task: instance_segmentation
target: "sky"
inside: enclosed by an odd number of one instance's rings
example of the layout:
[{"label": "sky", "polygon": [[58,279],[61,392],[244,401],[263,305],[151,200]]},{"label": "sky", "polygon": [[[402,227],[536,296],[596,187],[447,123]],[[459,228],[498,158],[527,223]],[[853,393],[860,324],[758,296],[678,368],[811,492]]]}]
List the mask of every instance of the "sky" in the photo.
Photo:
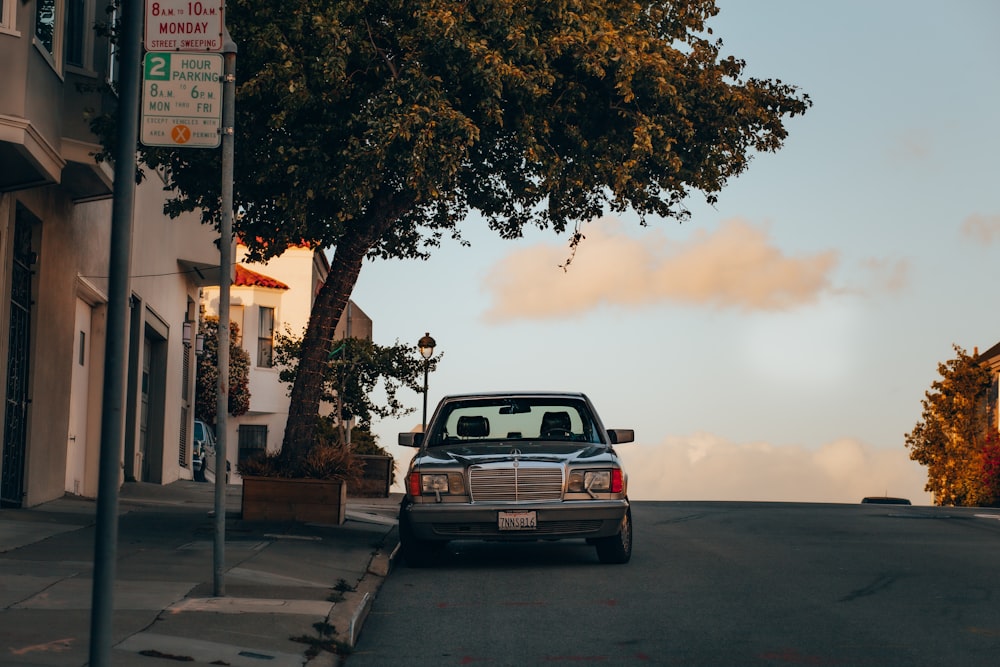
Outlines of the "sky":
[{"label": "sky", "polygon": [[[917,505],[930,504],[925,468],[909,460],[904,437],[921,418],[921,400],[956,346],[983,351],[1000,341],[995,289],[1000,241],[1000,38],[1000,2],[965,0],[948,3],[907,0],[801,2],[796,0],[724,0],[710,25],[727,53],[747,61],[746,75],[792,83],[812,97],[813,108],[786,123],[789,137],[779,152],[756,155],[746,172],[728,184],[713,207],[697,191],[689,198],[690,221],[650,219],[644,228],[633,214],[601,218],[582,227],[586,238],[566,272],[568,237],[531,229],[518,241],[501,240],[473,214],[460,229],[471,248],[446,239],[427,261],[382,260],[365,263],[352,298],[374,321],[374,342],[414,344],[427,331],[436,339],[440,365],[429,377],[430,410],[444,394],[494,390],[565,390],[586,392],[609,428],[634,428],[637,442],[617,447],[628,472],[632,500],[729,500],[856,503],[870,494],[906,497]],[[421,424],[422,395],[406,391],[402,397],[414,413],[373,423],[373,430],[403,472],[414,451],[396,446],[397,433]]]}]

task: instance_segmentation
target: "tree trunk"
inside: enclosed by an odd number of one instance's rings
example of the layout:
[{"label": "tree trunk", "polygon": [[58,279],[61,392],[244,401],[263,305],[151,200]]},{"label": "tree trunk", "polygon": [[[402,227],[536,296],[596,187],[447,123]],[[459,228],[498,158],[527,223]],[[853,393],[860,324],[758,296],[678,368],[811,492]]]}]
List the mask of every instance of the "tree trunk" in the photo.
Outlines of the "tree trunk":
[{"label": "tree trunk", "polygon": [[362,264],[367,254],[413,200],[407,196],[380,195],[374,200],[368,216],[349,225],[336,248],[331,261],[329,274],[320,289],[313,304],[307,329],[302,342],[299,364],[291,392],[288,417],[283,438],[281,457],[284,462],[301,460],[316,443],[317,421],[325,371],[333,345],[334,332],[358,279]]}]

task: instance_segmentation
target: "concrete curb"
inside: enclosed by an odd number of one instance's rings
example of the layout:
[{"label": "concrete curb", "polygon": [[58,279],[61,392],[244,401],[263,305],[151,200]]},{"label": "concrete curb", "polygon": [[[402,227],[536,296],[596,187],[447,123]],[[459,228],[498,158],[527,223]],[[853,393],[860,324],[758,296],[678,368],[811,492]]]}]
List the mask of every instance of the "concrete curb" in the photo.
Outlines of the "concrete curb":
[{"label": "concrete curb", "polygon": [[[367,618],[378,592],[389,573],[399,553],[398,528],[393,528],[387,535],[383,543],[373,554],[366,572],[354,590],[343,593],[343,600],[334,605],[327,619],[327,623],[332,627],[335,641],[349,649],[355,647],[364,623]],[[309,667],[336,667],[340,662],[338,655],[324,651],[308,662]]]}]

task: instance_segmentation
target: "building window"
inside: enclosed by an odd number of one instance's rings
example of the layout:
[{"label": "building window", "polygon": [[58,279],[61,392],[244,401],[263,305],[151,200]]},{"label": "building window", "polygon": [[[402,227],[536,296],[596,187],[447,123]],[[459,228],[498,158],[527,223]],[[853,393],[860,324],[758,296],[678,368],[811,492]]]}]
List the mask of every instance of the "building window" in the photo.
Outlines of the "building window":
[{"label": "building window", "polygon": [[[108,47],[108,69],[106,75],[106,81],[110,84],[117,95],[117,85],[119,78],[119,66],[118,51],[119,47],[114,40],[109,40]],[[114,8],[109,15],[109,25],[116,25],[118,21],[118,9],[117,4],[113,4]]]},{"label": "building window", "polygon": [[63,0],[37,0],[36,9],[35,32],[35,42],[49,59],[51,64],[57,71],[61,71],[60,62],[62,54],[63,12],[64,14]]},{"label": "building window", "polygon": [[91,67],[89,59],[91,37],[93,33],[92,23],[94,23],[91,10],[93,3],[88,0],[64,0],[66,9],[65,61],[67,65],[83,69]]},{"label": "building window", "polygon": [[15,14],[16,0],[0,0],[0,31],[16,34],[15,29]]},{"label": "building window", "polygon": [[273,346],[274,324],[274,308],[266,307],[261,306],[259,310],[258,349],[258,366],[268,368],[273,367]]},{"label": "building window", "polygon": [[266,453],[268,429],[267,425],[258,425],[240,424],[238,431],[238,465],[246,460]]},{"label": "building window", "polygon": [[243,347],[244,319],[244,305],[231,305],[230,320],[235,327],[231,327],[231,334],[235,345]]}]

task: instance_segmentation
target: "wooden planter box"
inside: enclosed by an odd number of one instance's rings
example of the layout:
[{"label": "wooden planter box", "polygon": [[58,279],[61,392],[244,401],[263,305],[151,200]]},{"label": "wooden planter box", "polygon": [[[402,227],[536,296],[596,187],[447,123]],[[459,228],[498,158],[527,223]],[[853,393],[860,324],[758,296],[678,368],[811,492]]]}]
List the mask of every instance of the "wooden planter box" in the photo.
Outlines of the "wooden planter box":
[{"label": "wooden planter box", "polygon": [[249,521],[286,521],[324,523],[339,525],[344,523],[346,506],[346,482],[335,480],[293,479],[262,477],[244,477],[242,492],[242,519]]},{"label": "wooden planter box", "polygon": [[394,461],[393,457],[376,455],[355,455],[356,459],[360,460],[362,464],[362,475],[359,481],[351,485],[350,496],[355,497],[389,497]]}]

